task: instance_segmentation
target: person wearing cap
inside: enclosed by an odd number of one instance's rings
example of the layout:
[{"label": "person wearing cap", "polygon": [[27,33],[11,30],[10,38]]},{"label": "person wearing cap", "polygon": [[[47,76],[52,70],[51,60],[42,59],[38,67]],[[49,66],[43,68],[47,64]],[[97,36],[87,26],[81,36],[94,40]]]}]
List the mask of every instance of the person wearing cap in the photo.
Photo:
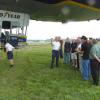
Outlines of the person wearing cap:
[{"label": "person wearing cap", "polygon": [[82,43],[81,47],[82,59],[82,72],[83,70],[82,74],[83,80],[89,80],[90,72],[90,63],[89,56],[90,50],[90,46],[87,40],[87,37],[86,36],[82,36],[81,39]]}]

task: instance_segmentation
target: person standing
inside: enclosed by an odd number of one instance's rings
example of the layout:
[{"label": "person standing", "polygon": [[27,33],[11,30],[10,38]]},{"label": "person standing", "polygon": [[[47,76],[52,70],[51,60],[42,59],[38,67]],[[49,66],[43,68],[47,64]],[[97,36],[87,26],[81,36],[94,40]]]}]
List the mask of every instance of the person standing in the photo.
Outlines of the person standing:
[{"label": "person standing", "polygon": [[62,50],[63,44],[63,40],[60,39],[60,49],[59,50],[60,58],[63,58],[63,48]]},{"label": "person standing", "polygon": [[71,48],[71,44],[69,38],[67,38],[65,43],[64,46],[64,64],[69,64],[70,62],[70,56]]},{"label": "person standing", "polygon": [[97,41],[97,44],[96,41],[93,43],[95,43],[92,47],[90,51],[90,61],[91,69],[91,73],[93,81],[93,85],[98,85],[99,83],[99,78],[100,64],[100,41]]},{"label": "person standing", "polygon": [[77,52],[77,62],[78,68],[80,71],[82,75],[83,70],[82,69],[82,60],[81,47],[82,43],[81,42],[81,38],[79,36],[78,41],[78,45],[76,50]]},{"label": "person standing", "polygon": [[4,33],[2,31],[1,36],[1,48],[3,49],[6,41],[6,37]]},{"label": "person standing", "polygon": [[6,48],[7,57],[11,68],[12,67],[14,66],[13,56],[13,52],[14,48],[11,44],[7,42],[5,45],[5,50]]},{"label": "person standing", "polygon": [[60,43],[59,56],[62,60],[63,57],[63,41],[60,36],[57,36],[58,39]]},{"label": "person standing", "polygon": [[71,62],[73,67],[77,68],[77,54],[76,50],[77,48],[77,44],[75,40],[72,40],[71,47]]},{"label": "person standing", "polygon": [[81,38],[82,42],[81,48],[82,56],[82,69],[83,73],[82,71],[82,76],[84,80],[89,80],[90,72],[90,61],[89,57],[90,49],[90,45],[87,40],[87,37],[86,36],[82,36]]},{"label": "person standing", "polygon": [[51,67],[52,69],[54,65],[54,61],[56,57],[56,67],[58,67],[59,59],[59,55],[60,43],[58,37],[55,37],[55,40],[51,39],[52,51],[52,58],[51,63]]}]

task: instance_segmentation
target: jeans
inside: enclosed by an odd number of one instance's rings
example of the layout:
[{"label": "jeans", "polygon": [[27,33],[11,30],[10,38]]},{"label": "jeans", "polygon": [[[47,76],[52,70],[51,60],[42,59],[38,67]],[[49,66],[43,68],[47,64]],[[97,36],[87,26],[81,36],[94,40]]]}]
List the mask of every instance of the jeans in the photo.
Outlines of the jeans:
[{"label": "jeans", "polygon": [[51,68],[53,68],[54,62],[56,57],[56,67],[58,67],[59,59],[59,51],[53,50],[52,51],[52,59],[51,64]]},{"label": "jeans", "polygon": [[70,63],[70,53],[65,53],[64,51],[64,63],[66,64]]},{"label": "jeans", "polygon": [[82,75],[84,80],[88,80],[90,75],[90,60],[88,59],[84,60],[83,58],[82,61],[82,72],[83,70]]},{"label": "jeans", "polygon": [[94,86],[95,85],[98,85],[99,83],[99,76],[100,68],[100,64],[97,60],[93,59],[90,60],[91,69],[91,73],[93,81]]}]

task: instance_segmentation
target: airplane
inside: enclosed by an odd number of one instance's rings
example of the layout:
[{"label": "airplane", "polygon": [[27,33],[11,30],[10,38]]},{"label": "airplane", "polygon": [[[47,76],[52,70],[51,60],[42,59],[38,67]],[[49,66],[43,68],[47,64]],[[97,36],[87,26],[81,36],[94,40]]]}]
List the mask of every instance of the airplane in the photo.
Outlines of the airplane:
[{"label": "airplane", "polygon": [[[65,23],[69,21],[87,21],[97,19],[95,20],[100,20],[100,0],[0,0],[0,21],[3,17],[4,20],[2,21],[1,22],[1,27],[0,31],[3,28],[8,28],[10,29],[12,28],[16,28],[20,27],[20,28],[23,32],[23,27],[25,26],[27,30],[27,27],[29,23],[29,19],[40,21],[52,21]],[[27,25],[22,25],[20,22],[21,22],[19,16],[22,16],[20,15],[25,16],[23,15],[29,16],[25,19],[27,19]],[[19,25],[11,25],[12,22],[15,22],[11,20],[18,20],[14,23],[12,24],[20,23]],[[3,25],[4,21],[7,25],[7,22],[9,27],[6,27],[8,26],[2,27],[5,25]],[[8,17],[8,21],[7,19],[6,21],[4,17]],[[24,20],[24,17],[22,17],[22,20]],[[25,33],[24,35],[26,35]],[[10,32],[11,34],[11,31]]]},{"label": "airplane", "polygon": [[0,8],[1,10],[14,11],[12,12],[26,13],[30,15],[30,19],[36,20],[49,21],[65,22],[69,20],[79,21],[83,21],[96,19],[100,19],[100,0],[0,0]]}]

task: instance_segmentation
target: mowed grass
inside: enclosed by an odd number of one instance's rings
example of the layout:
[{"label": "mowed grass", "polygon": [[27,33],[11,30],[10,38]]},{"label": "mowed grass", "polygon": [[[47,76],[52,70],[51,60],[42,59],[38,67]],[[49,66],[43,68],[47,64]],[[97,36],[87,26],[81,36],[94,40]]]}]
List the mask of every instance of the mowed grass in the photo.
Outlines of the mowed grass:
[{"label": "mowed grass", "polygon": [[0,100],[100,100],[100,86],[93,86],[91,83],[91,81],[83,81],[81,77],[80,72],[71,67],[71,66],[63,64],[63,60],[60,59],[60,64],[59,68],[50,69],[51,55],[51,46],[49,45],[43,45],[41,46],[28,46],[24,48],[20,49],[14,51],[14,56],[15,66],[12,68],[10,68],[6,58],[6,54],[2,51],[0,51]]}]

